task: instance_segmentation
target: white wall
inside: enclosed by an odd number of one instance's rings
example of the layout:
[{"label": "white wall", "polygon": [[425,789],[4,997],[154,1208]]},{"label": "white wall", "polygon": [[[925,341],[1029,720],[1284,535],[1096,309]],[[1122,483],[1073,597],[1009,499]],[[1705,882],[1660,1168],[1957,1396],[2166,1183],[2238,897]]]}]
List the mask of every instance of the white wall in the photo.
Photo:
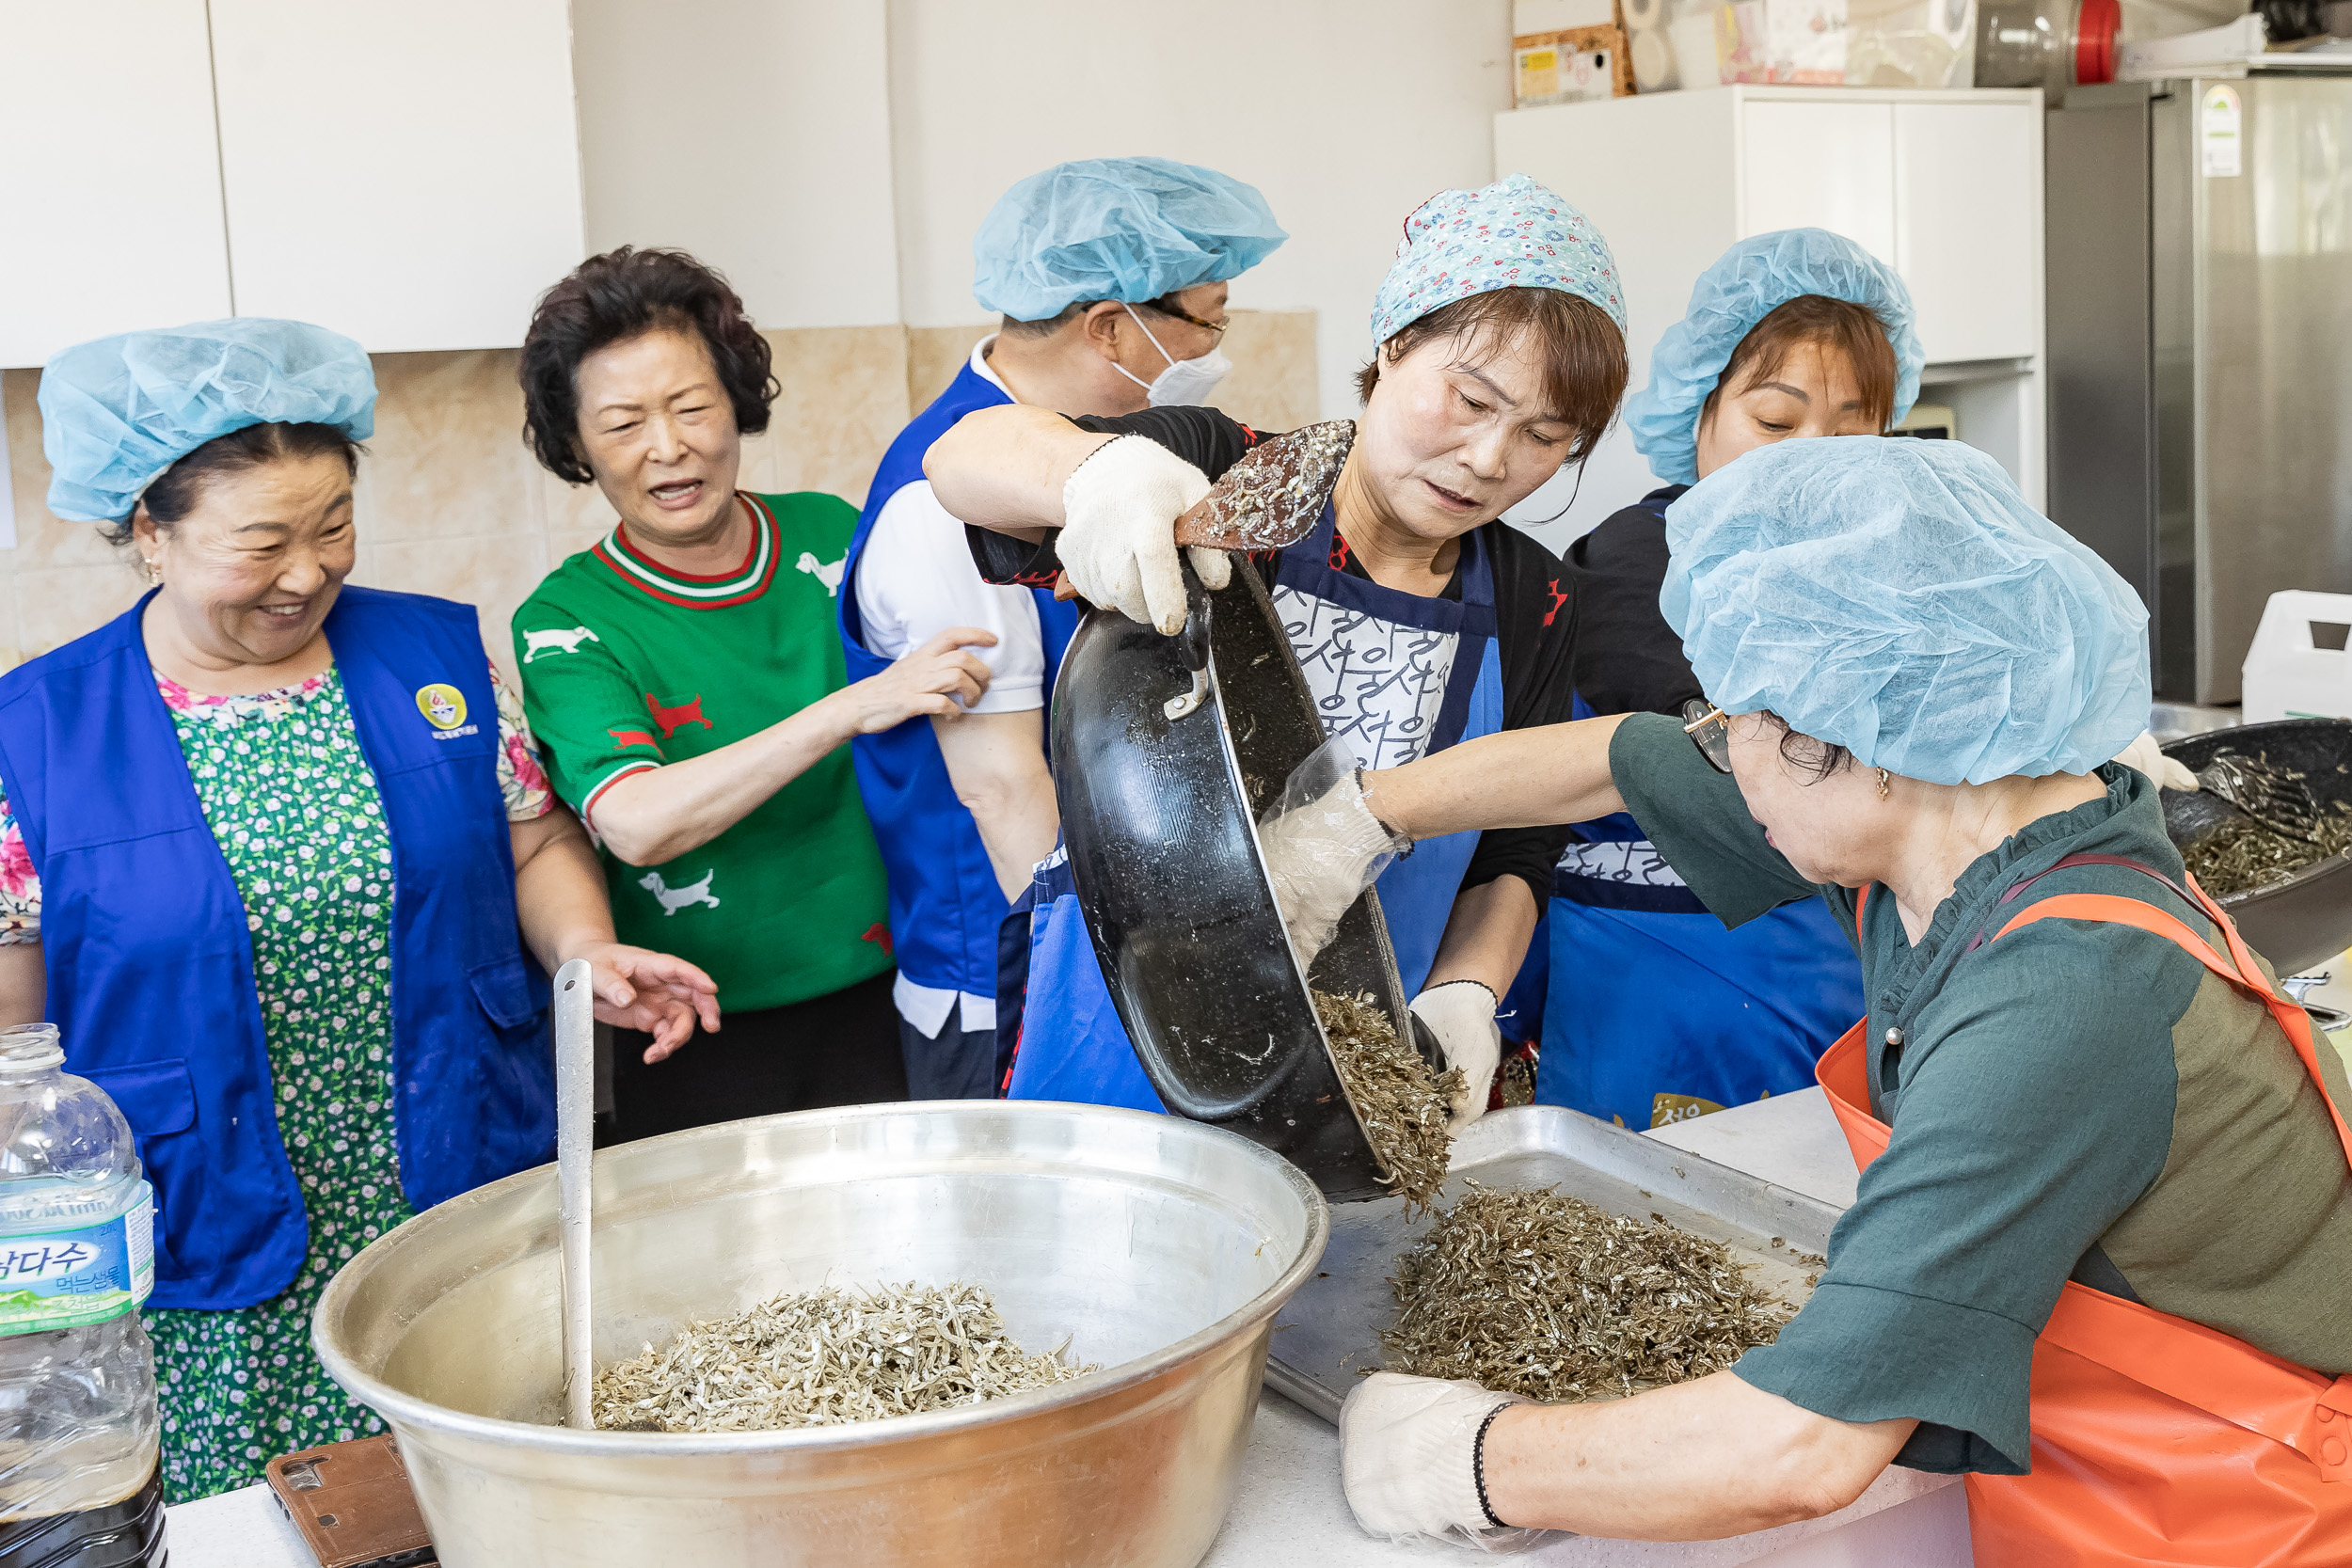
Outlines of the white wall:
[{"label": "white wall", "polygon": [[[1199,0],[1184,8],[1125,0],[573,0],[574,55],[590,249],[625,243],[680,245],[727,272],[761,326],[967,325],[990,320],[972,298],[971,237],[990,206],[1014,182],[1061,160],[1147,153],[1208,165],[1259,186],[1293,239],[1233,289],[1238,309],[1316,311],[1321,411],[1353,413],[1352,376],[1369,352],[1367,316],[1406,214],[1437,191],[1491,180],[1491,115],[1510,106],[1510,0]],[[704,160],[677,156],[681,121],[708,128],[713,152]]]},{"label": "white wall", "polygon": [[1150,153],[1209,166],[1260,187],[1292,239],[1233,286],[1232,304],[1245,309],[1316,310],[1322,413],[1336,417],[1356,411],[1351,378],[1369,353],[1369,310],[1408,212],[1440,189],[1483,184],[1492,178],[1491,115],[1511,106],[1509,0],[1197,0],[1184,8],[1122,0],[889,0],[890,103],[902,319],[919,327],[987,321],[972,295],[971,236],[992,202],[1017,180],[1063,159]]},{"label": "white wall", "polygon": [[[571,0],[588,248],[596,253],[623,243],[683,246],[725,271],[763,329],[883,325],[900,321],[893,211],[886,10],[880,0]],[[680,120],[692,124],[708,148],[705,156],[681,156]]]}]

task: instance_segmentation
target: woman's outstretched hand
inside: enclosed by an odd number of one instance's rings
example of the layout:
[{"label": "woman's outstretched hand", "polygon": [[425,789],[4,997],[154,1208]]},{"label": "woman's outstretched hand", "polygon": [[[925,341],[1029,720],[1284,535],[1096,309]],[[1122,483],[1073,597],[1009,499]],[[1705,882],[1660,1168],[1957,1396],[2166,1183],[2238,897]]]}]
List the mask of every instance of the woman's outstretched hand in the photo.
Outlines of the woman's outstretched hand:
[{"label": "woman's outstretched hand", "polygon": [[609,1024],[650,1034],[654,1039],[643,1057],[648,1065],[665,1059],[687,1042],[698,1022],[708,1033],[721,1028],[715,984],[702,969],[679,958],[613,942],[591,943],[570,956],[591,961],[596,1019]]},{"label": "woman's outstretched hand", "polygon": [[956,626],[942,631],[875,675],[844,688],[834,699],[846,705],[852,734],[872,735],[921,716],[952,716],[967,709],[985,693],[993,674],[988,665],[965,648],[993,646],[999,641],[993,633],[975,626]]}]

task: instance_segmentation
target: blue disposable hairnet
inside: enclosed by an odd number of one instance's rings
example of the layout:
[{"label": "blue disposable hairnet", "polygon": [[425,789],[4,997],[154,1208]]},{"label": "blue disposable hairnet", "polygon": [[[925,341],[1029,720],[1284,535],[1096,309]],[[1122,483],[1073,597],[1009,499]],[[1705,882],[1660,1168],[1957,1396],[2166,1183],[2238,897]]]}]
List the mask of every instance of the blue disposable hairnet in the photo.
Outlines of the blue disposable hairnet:
[{"label": "blue disposable hairnet", "polygon": [[371,363],[357,341],[316,326],[293,321],[242,317],[104,338],[67,348],[52,358],[43,372],[37,397],[43,421],[43,449],[53,470],[47,506],[57,517],[77,521],[111,521],[128,516],[142,491],[170,465],[211,439],[259,423],[319,423],[334,426],[357,441],[372,435],[375,390]]},{"label": "blue disposable hairnet", "polygon": [[1652,352],[1650,383],[1625,402],[1624,419],[1637,451],[1646,457],[1656,477],[1670,483],[1696,483],[1696,436],[1703,404],[1716,388],[1739,343],[1772,309],[1808,293],[1845,301],[1869,309],[1886,331],[1896,359],[1897,380],[1890,423],[1900,422],[1916,400],[1924,355],[1915,325],[1915,309],[1907,288],[1895,271],[1843,236],[1809,227],[1763,234],[1733,245],[1695,283],[1685,317],[1668,328]]},{"label": "blue disposable hairnet", "polygon": [[1743,453],[1675,500],[1666,513],[1670,562],[1659,600],[1709,700],[1731,714],[1769,709],[1804,735],[1847,748],[1860,764],[1938,784],[1982,783],[2014,774],[2087,773],[2122,750],[2147,726],[2152,698],[2145,610],[2132,590],[2096,555],[2033,510],[1994,459],[1957,441],[1851,436],[1786,441]]},{"label": "blue disposable hairnet", "polygon": [[1018,321],[1046,321],[1076,302],[1112,299],[1138,305],[1201,283],[1231,279],[1259,262],[1288,238],[1256,188],[1209,168],[1152,157],[1082,160],[1065,163],[1017,182],[990,211],[974,238],[975,294],[981,307]]}]

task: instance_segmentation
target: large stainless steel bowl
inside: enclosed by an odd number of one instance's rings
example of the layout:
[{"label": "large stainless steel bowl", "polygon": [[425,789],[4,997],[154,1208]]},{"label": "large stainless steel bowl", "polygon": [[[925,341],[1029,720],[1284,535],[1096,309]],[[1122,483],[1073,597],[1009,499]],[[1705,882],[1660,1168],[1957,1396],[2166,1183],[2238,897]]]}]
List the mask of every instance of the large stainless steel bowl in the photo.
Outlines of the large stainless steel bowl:
[{"label": "large stainless steel bowl", "polygon": [[553,1166],[525,1172],[440,1205],[369,1246],[330,1282],[314,1317],[314,1342],[330,1375],[391,1422],[445,1568],[793,1564],[1192,1565],[1205,1553],[1227,1510],[1250,1426],[1273,1315],[1314,1268],[1329,1234],[1326,1203],[1296,1169],[1235,1133],[1169,1117],[1061,1103],[974,1101],[848,1108],[740,1121],[602,1150],[595,1162],[596,1356],[600,1365],[660,1340],[688,1319],[734,1311],[785,1289],[906,1280],[984,1284],[1025,1347],[1048,1350],[1070,1335],[1072,1354],[1104,1370],[1047,1390],[975,1407],[842,1427],[718,1435],[581,1432],[560,1427],[557,1214]]}]

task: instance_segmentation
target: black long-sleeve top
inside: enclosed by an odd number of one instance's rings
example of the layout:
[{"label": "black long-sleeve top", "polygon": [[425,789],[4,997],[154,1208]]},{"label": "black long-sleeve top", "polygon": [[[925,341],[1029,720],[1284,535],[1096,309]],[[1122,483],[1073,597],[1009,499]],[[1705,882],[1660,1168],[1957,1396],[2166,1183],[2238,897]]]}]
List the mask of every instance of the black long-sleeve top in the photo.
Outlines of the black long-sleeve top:
[{"label": "black long-sleeve top", "polygon": [[1613,514],[1570,546],[1565,568],[1575,596],[1578,636],[1571,661],[1574,689],[1593,716],[1648,711],[1678,717],[1682,703],[1702,693],[1677,636],[1664,621],[1657,601],[1669,562],[1663,511],[1689,487],[1671,484]]},{"label": "black long-sleeve top", "polygon": [[[1499,520],[1479,530],[1493,566],[1504,729],[1520,729],[1569,719],[1573,688],[1570,660],[1578,631],[1571,590],[1562,562],[1531,537]],[[1152,409],[1131,416],[1078,418],[1073,422],[1092,433],[1144,436],[1195,465],[1213,481],[1266,436],[1214,409],[1188,406]],[[1513,874],[1526,880],[1541,911],[1551,895],[1553,870],[1570,834],[1565,825],[1484,831],[1461,885],[1464,891]],[[1052,537],[1035,546],[985,530],[966,529],[974,560],[986,581],[1041,586],[1051,583],[1058,566]],[[1370,577],[1337,538],[1331,565],[1355,577]],[[1279,552],[1271,552],[1252,560],[1271,588]],[[1440,596],[1459,601],[1461,587],[1459,568]]]}]

